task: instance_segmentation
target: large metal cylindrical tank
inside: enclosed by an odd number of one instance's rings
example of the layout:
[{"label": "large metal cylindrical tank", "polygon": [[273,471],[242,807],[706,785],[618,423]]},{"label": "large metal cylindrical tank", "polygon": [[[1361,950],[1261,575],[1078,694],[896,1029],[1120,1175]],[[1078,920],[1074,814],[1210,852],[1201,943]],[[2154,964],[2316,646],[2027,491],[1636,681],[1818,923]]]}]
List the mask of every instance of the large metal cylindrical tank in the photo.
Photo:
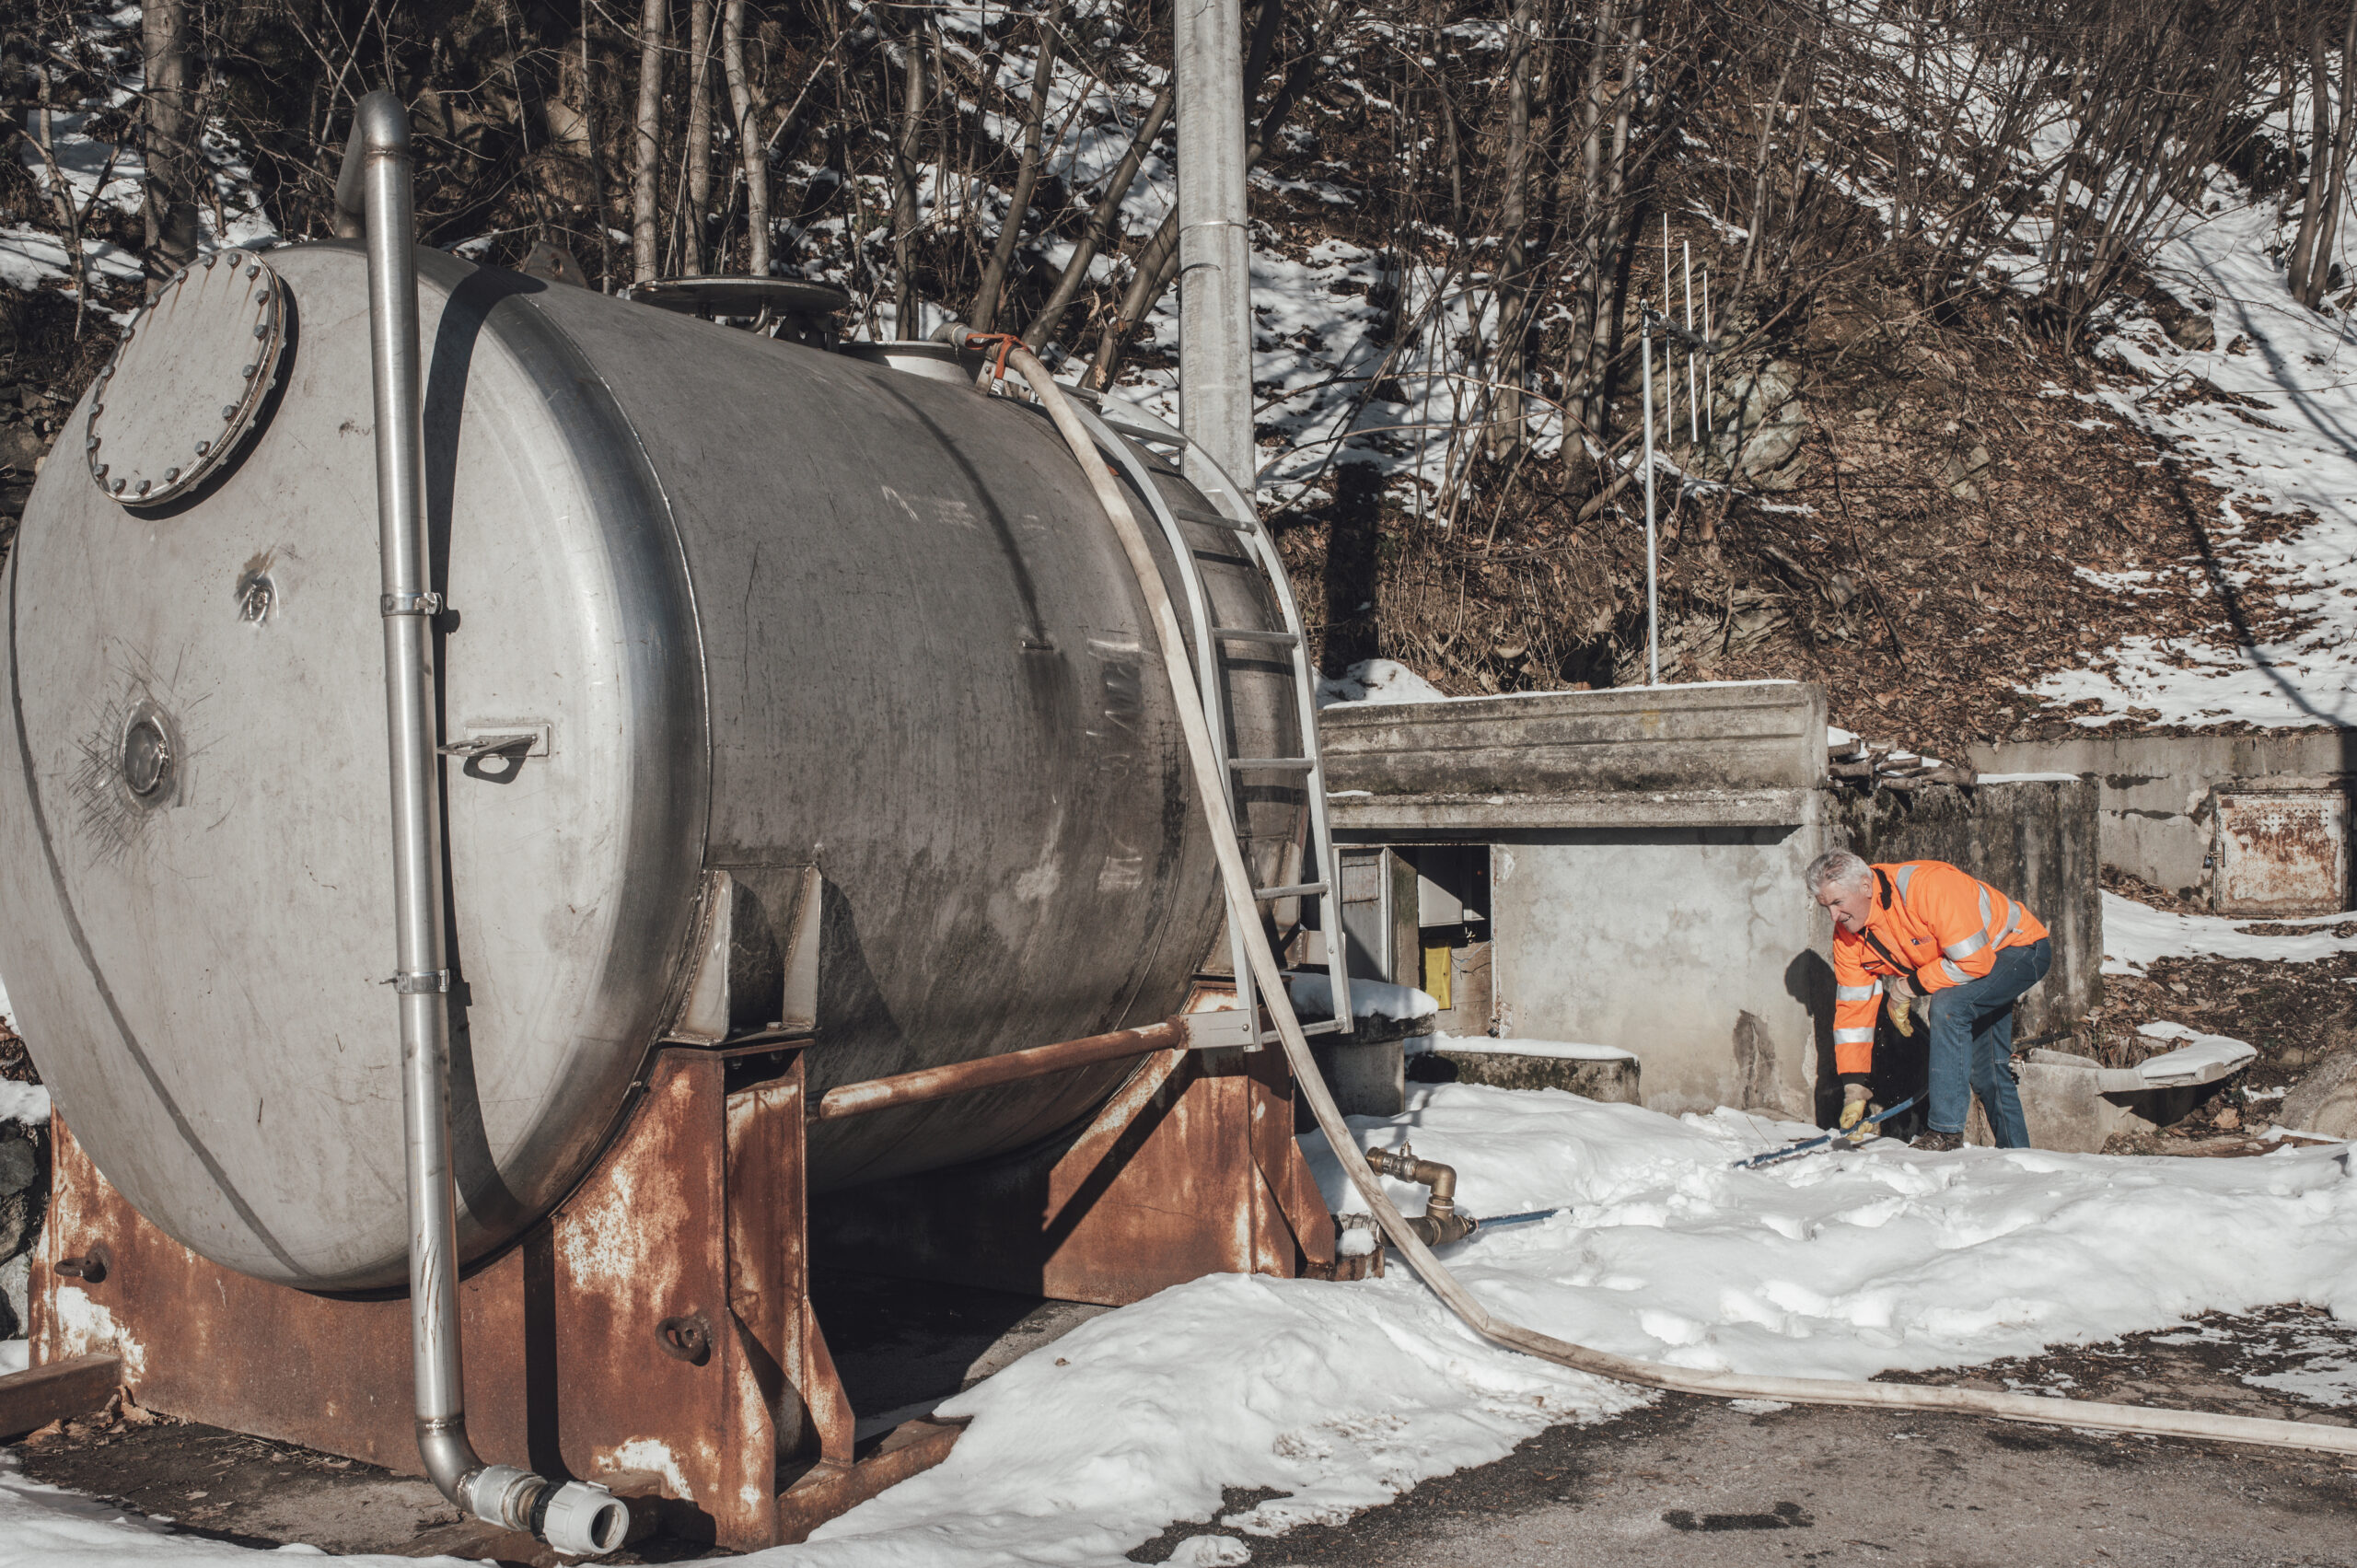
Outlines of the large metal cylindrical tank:
[{"label": "large metal cylindrical tank", "polygon": [[[557,1202],[610,1139],[679,1000],[713,871],[758,895],[819,873],[821,944],[811,1089],[1099,1032],[1177,1011],[1221,928],[1213,861],[1140,593],[1082,473],[1038,409],[873,364],[421,251],[427,500],[444,739],[528,735],[528,748],[447,762],[442,780],[453,970],[453,1109],[465,1253],[483,1257]],[[166,292],[68,429],[100,439],[87,464],[64,442],[36,485],[6,575],[7,735],[0,772],[0,969],[64,1118],[109,1179],[167,1233],[223,1265],[306,1289],[376,1289],[401,1282],[407,1248],[393,965],[368,299],[360,250],[323,243],[231,258],[238,275]],[[1041,1139],[1089,1110],[1126,1073],[1118,1063],[811,1129],[811,1171],[822,1190],[980,1157]],[[1245,649],[1227,683],[1240,753],[1301,752],[1289,675]],[[1276,598],[1226,531],[1185,525],[1219,622],[1278,625]],[[1267,880],[1283,882],[1304,799],[1292,780],[1242,790]],[[118,482],[177,440],[203,458],[153,505]]]}]

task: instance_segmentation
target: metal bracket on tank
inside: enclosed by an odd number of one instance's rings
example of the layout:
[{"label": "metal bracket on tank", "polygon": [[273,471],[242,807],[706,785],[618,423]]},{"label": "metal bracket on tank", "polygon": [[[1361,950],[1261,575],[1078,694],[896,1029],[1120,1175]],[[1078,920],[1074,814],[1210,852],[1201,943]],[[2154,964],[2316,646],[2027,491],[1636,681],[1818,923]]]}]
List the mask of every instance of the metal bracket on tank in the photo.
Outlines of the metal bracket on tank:
[{"label": "metal bracket on tank", "polygon": [[707,871],[686,979],[664,1040],[691,1044],[721,1045],[749,1037],[780,1037],[815,1029],[823,881],[816,865],[741,865]]}]

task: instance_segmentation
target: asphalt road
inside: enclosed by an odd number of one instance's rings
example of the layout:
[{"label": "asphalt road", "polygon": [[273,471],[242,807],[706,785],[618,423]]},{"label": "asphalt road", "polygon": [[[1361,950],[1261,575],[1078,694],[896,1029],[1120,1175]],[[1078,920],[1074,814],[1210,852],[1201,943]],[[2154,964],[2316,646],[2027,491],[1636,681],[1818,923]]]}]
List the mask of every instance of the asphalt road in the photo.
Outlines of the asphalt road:
[{"label": "asphalt road", "polygon": [[[2357,1471],[2334,1457],[2103,1435],[1947,1416],[1892,1416],[1806,1407],[1749,1414],[1716,1401],[1669,1395],[1652,1407],[1596,1426],[1555,1428],[1527,1442],[1508,1459],[1433,1481],[1340,1527],[1304,1527],[1273,1540],[1239,1538],[1254,1564],[1278,1568],[1567,1568],[1570,1564],[1675,1568],[1792,1562],[2004,1568],[2132,1563],[2141,1568],[2225,1568],[2357,1564]],[[1134,1561],[1163,1561],[1185,1537],[1219,1532],[1217,1526],[1178,1526],[1131,1555]]]}]

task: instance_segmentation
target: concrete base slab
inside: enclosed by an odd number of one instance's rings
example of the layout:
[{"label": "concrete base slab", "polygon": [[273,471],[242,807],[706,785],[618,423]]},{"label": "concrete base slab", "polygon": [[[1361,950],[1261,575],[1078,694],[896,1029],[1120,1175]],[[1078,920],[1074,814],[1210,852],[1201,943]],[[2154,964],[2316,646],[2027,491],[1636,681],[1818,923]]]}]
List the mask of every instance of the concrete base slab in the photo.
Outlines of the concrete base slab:
[{"label": "concrete base slab", "polygon": [[1461,1082],[1511,1089],[1558,1089],[1602,1102],[1642,1104],[1640,1063],[1635,1058],[1598,1061],[1469,1049],[1460,1042],[1418,1055],[1411,1064],[1410,1075],[1419,1082]]}]

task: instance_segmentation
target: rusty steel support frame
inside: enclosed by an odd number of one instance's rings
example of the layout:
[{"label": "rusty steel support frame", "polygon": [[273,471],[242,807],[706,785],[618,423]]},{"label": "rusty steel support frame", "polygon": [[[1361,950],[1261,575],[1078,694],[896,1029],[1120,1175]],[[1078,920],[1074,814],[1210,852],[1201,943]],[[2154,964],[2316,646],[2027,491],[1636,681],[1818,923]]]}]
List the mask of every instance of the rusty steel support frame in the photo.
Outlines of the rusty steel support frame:
[{"label": "rusty steel support frame", "polygon": [[1368,1257],[1337,1258],[1335,1224],[1296,1142],[1292,1077],[1279,1051],[1159,1051],[1084,1128],[1033,1150],[944,1171],[875,1182],[820,1201],[810,1215],[813,1253],[829,1265],[1105,1305],[1122,1305],[1209,1272],[1256,1272],[1289,1277],[1354,1278],[1380,1264]]},{"label": "rusty steel support frame", "polygon": [[[829,1230],[842,1263],[878,1272],[974,1282],[1074,1300],[1118,1303],[1215,1271],[1353,1277],[1367,1259],[1335,1260],[1335,1226],[1295,1141],[1292,1085],[1281,1053],[1160,1050],[1085,1128],[1028,1155],[829,1195],[811,1208],[805,1178],[804,1047],[767,1044],[749,1051],[664,1049],[616,1142],[579,1190],[517,1245],[470,1272],[459,1287],[470,1428],[491,1451],[519,1456],[544,1475],[604,1481],[679,1534],[740,1550],[800,1540],[820,1523],[946,1456],[959,1426],[921,1419],[854,1451],[853,1412],[809,1301],[810,1236]],[[119,1356],[131,1395],[145,1408],[421,1474],[410,1412],[407,1300],[319,1296],[225,1271],[157,1231],[99,1173],[60,1114],[52,1126],[52,1203],[34,1267],[31,1330],[37,1365],[93,1353]]]}]

